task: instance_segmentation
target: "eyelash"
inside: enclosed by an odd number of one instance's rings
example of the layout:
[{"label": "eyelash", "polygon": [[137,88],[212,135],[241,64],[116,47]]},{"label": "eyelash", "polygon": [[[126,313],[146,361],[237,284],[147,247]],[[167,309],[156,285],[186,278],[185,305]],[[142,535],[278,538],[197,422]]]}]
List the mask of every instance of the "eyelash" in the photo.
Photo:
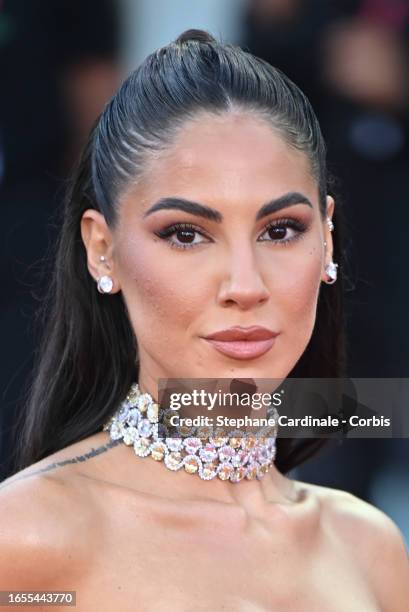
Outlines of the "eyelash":
[{"label": "eyelash", "polygon": [[[269,242],[286,246],[295,241],[301,238],[307,229],[307,226],[303,223],[295,219],[289,218],[284,218],[272,222],[265,226],[262,234],[263,234],[273,228],[282,227],[293,229],[298,232],[295,236],[281,240],[262,240],[262,242]],[[189,230],[206,237],[206,235],[197,227],[189,223],[177,223],[168,227],[161,231],[156,232],[157,236],[167,241],[171,247],[181,250],[194,248],[204,243],[202,242],[195,244],[188,243],[182,244],[173,243],[169,238],[171,235],[180,231]]]}]

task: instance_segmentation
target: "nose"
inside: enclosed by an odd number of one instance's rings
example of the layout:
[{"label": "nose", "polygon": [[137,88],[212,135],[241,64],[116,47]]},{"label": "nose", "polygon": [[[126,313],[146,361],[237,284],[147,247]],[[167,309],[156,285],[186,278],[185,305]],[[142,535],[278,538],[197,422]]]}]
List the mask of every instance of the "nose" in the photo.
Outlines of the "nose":
[{"label": "nose", "polygon": [[244,249],[243,245],[239,245],[239,249],[230,255],[229,264],[229,268],[227,276],[221,283],[218,294],[218,303],[224,307],[235,304],[241,309],[246,310],[253,308],[268,300],[270,293],[261,275],[259,266],[254,253],[250,246]]}]

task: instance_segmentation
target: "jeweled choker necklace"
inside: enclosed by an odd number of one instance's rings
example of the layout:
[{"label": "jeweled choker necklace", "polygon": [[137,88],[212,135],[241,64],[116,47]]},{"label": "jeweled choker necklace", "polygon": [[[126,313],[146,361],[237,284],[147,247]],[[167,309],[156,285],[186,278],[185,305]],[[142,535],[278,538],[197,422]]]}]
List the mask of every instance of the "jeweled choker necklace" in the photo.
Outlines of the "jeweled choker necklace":
[{"label": "jeweled choker necklace", "polygon": [[[138,383],[133,383],[128,394],[117,411],[102,428],[108,432],[112,440],[122,440],[127,446],[133,446],[136,455],[140,457],[150,456],[157,461],[163,461],[165,466],[172,471],[183,469],[190,474],[197,474],[202,480],[210,480],[216,477],[222,480],[237,483],[244,479],[250,480],[263,478],[275,460],[277,428],[268,428],[268,437],[260,433],[250,436],[238,430],[228,432],[207,427],[182,427],[176,428],[181,437],[169,437],[169,417],[175,414],[173,410],[160,408],[151,395],[140,390]],[[176,427],[172,427],[173,434]]]}]

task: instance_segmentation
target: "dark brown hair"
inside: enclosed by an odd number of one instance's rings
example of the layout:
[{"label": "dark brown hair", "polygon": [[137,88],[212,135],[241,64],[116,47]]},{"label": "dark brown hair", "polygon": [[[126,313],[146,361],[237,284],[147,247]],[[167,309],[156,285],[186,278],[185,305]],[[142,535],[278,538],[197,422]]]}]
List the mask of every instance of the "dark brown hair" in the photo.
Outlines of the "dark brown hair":
[{"label": "dark brown hair", "polygon": [[[190,29],[173,42],[151,54],[126,80],[106,106],[93,129],[73,177],[66,197],[63,220],[45,312],[47,321],[38,364],[19,436],[15,467],[21,469],[56,451],[97,432],[118,407],[138,373],[137,345],[121,292],[105,298],[99,294],[87,268],[86,251],[80,235],[80,222],[85,209],[98,209],[113,228],[118,216],[118,200],[123,190],[142,170],[148,153],[171,145],[176,130],[202,110],[221,115],[233,108],[242,108],[264,116],[291,146],[303,151],[308,158],[319,189],[320,214],[325,218],[328,186],[325,146],[317,119],[308,100],[298,87],[279,70],[239,47],[219,43],[206,32]],[[289,376],[334,378],[343,375],[344,349],[342,297],[343,291],[340,211],[335,208],[334,258],[339,264],[339,279],[335,285],[321,284],[315,326],[308,346]],[[326,439],[279,439],[276,466],[283,472],[289,471],[317,451]]]}]

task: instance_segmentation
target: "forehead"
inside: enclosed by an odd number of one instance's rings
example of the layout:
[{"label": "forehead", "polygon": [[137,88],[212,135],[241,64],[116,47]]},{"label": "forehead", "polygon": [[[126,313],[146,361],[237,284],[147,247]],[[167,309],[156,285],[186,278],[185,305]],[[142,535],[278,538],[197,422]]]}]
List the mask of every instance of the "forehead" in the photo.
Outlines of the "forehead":
[{"label": "forehead", "polygon": [[204,113],[182,125],[171,145],[148,161],[143,177],[137,188],[143,200],[148,202],[153,199],[172,195],[189,197],[201,201],[225,202],[262,201],[290,191],[298,191],[306,194],[312,202],[317,201],[318,188],[311,172],[310,163],[305,153],[291,147],[266,119],[253,114],[238,111],[218,115]]}]

